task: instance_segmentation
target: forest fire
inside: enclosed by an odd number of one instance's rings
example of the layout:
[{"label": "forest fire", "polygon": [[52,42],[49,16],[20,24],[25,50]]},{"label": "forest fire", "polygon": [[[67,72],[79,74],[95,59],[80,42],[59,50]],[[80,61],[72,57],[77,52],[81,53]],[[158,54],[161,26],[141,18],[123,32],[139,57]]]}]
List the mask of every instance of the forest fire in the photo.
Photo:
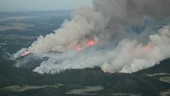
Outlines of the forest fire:
[{"label": "forest fire", "polygon": [[[167,49],[170,49],[170,28],[169,19],[170,13],[168,9],[170,8],[170,0],[92,0],[92,7],[84,6],[80,7],[74,11],[70,18],[66,18],[63,24],[53,32],[46,35],[42,33],[43,36],[40,35],[28,48],[23,48],[14,54],[14,57],[18,57],[21,58],[21,65],[33,60],[29,58],[34,58],[35,56],[39,59],[46,57],[49,59],[42,61],[34,70],[35,72],[44,73],[58,73],[65,70],[70,69],[81,69],[99,67],[105,72],[109,72],[113,73],[116,72],[131,73],[139,71],[147,68],[152,67],[162,61],[162,60],[170,58],[170,51]],[[37,65],[36,62],[33,64]],[[24,58],[22,61],[22,56]]]}]

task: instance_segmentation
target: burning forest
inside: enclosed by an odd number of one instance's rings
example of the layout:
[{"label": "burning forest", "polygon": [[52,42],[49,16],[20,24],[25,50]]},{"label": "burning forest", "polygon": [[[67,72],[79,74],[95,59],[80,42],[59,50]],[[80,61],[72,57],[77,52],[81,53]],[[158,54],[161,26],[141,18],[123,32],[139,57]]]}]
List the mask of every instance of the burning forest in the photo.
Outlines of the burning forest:
[{"label": "burning forest", "polygon": [[[15,54],[14,55],[15,58],[24,58],[18,65],[19,67],[26,62],[31,61],[30,57],[31,58],[38,58],[40,59],[45,57],[49,59],[44,60],[37,66],[33,70],[39,73],[50,73],[54,74],[68,69],[77,69],[92,68],[96,66],[101,68],[105,72],[109,72],[113,73],[116,72],[131,73],[139,71],[147,68],[152,67],[157,64],[161,61],[165,59],[170,58],[170,25],[163,26],[158,30],[154,30],[148,25],[145,23],[149,20],[156,22],[160,22],[161,20],[165,20],[170,18],[170,11],[169,13],[170,5],[170,0],[93,0],[93,7],[83,6],[76,9],[73,14],[70,20],[65,20],[62,26],[53,33],[49,34],[45,36],[39,36],[37,40],[33,42],[29,48],[22,49]],[[142,29],[136,31],[134,26],[137,26],[137,29]]]}]

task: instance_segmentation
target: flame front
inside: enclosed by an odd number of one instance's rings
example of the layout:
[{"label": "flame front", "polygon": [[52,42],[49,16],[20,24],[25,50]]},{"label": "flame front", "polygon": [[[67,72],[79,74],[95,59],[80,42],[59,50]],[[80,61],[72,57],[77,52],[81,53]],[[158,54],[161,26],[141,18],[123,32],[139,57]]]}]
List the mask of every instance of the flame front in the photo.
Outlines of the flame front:
[{"label": "flame front", "polygon": [[81,51],[86,48],[89,47],[96,45],[98,42],[98,41],[97,37],[92,38],[94,39],[89,40],[86,42],[82,44],[77,44],[75,48],[77,51]]}]

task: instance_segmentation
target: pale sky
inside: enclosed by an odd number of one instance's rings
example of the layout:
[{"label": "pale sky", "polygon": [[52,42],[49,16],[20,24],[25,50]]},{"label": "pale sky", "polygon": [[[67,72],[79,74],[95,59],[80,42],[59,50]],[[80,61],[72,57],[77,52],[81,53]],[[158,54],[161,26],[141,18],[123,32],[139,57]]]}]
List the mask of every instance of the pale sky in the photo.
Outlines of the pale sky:
[{"label": "pale sky", "polygon": [[61,10],[66,9],[68,10],[73,9],[82,5],[86,5],[91,6],[91,0],[0,0],[0,11],[28,11],[43,10]]}]

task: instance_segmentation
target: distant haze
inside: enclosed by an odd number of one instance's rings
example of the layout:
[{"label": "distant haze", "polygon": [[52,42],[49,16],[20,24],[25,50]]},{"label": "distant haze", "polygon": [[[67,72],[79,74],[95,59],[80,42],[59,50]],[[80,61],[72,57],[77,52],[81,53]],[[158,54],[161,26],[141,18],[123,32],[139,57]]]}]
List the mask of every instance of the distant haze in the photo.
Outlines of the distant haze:
[{"label": "distant haze", "polygon": [[75,9],[75,8],[80,6],[82,5],[86,5],[90,6],[91,2],[91,0],[0,0],[0,11],[30,11],[45,10],[66,10]]}]

